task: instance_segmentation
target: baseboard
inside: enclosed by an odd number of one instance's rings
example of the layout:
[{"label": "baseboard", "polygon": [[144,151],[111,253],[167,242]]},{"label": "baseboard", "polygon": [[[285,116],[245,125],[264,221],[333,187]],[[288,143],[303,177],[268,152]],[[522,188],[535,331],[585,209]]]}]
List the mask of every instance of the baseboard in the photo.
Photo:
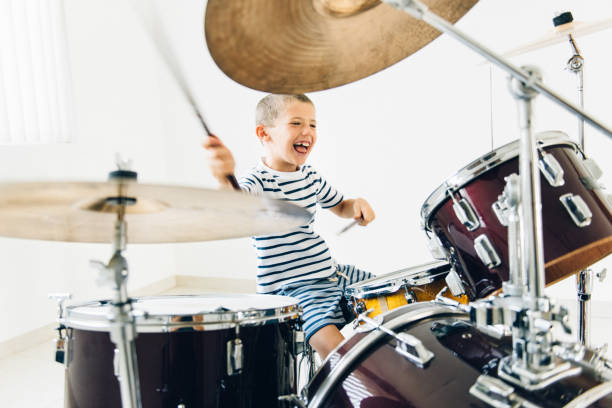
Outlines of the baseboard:
[{"label": "baseboard", "polygon": [[137,289],[131,290],[129,294],[130,297],[135,297],[150,296],[159,294],[169,290],[177,286],[177,280],[176,274],[158,281]]},{"label": "baseboard", "polygon": [[206,277],[189,275],[176,275],[176,290],[178,291],[182,290],[190,292],[191,295],[196,292],[207,293],[255,293],[256,289],[255,280],[210,277]]},{"label": "baseboard", "polygon": [[49,323],[49,324],[4,341],[0,342],[0,359],[23,351],[47,341],[49,342],[49,357],[51,360],[53,351],[51,342],[57,332],[53,329],[57,328],[57,323]]}]

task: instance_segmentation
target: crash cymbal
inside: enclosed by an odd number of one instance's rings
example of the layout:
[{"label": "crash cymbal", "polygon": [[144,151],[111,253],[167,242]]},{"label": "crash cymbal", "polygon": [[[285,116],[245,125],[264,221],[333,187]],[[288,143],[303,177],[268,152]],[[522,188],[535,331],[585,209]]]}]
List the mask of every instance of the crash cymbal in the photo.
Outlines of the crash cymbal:
[{"label": "crash cymbal", "polygon": [[131,183],[121,184],[114,182],[30,182],[26,183],[0,183],[0,236],[41,240],[101,243],[111,243],[113,236],[114,223],[117,218],[117,197],[122,196],[124,201],[131,201],[125,208],[128,243],[160,243],[206,241],[282,232],[300,225],[306,225],[311,216],[307,211],[289,203],[253,196],[241,192],[213,190],[198,188]]},{"label": "crash cymbal", "polygon": [[[300,93],[327,89],[355,81],[375,73],[397,62],[419,50],[440,35],[439,31],[399,10],[377,0],[208,0],[205,21],[206,41],[212,57],[222,71],[237,82],[251,88],[274,93]],[[479,0],[425,0],[433,12],[454,24]]]}]

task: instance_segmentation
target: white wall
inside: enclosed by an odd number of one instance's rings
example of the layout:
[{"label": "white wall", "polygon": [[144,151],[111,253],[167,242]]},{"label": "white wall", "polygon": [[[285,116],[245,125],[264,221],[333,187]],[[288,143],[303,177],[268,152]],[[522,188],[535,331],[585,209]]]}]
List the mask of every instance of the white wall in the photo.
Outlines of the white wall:
[{"label": "white wall", "polygon": [[[334,233],[347,222],[321,211],[315,228],[328,240],[337,259],[379,273],[430,261],[420,226],[419,210],[426,197],[450,175],[491,148],[491,128],[495,147],[518,137],[515,104],[506,91],[505,74],[492,70],[493,119],[491,123],[489,66],[479,64],[483,59],[444,35],[414,55],[377,74],[342,87],[310,94],[317,106],[319,139],[310,161],[348,196],[363,196],[371,202],[378,218],[369,228],[357,228],[338,238]],[[127,2],[116,0],[65,0],[78,122],[78,140],[74,145],[0,148],[1,179],[103,179],[112,165],[112,153],[117,150],[133,158],[143,181],[215,187],[199,143],[203,131],[145,36]],[[202,15],[205,5],[197,0],[175,2],[158,0],[166,29],[195,97],[213,129],[232,148],[238,164],[237,174],[246,170],[257,161],[259,148],[253,131],[254,105],[264,94],[234,83],[219,70],[209,56],[203,40]],[[48,322],[54,312],[44,297],[49,290],[72,290],[83,299],[106,295],[109,290],[97,288],[86,261],[91,257],[106,258],[109,249],[99,245],[26,242],[4,238],[0,247],[7,278],[0,292],[0,313],[12,333],[0,333],[0,340]],[[607,1],[504,1],[482,0],[457,26],[498,52],[534,40],[551,29],[553,12],[570,6],[577,20],[592,21],[612,16],[612,8]],[[248,238],[216,242],[177,245],[133,246],[129,248],[133,285],[143,285],[173,273],[254,279],[255,265]],[[606,120],[612,80],[607,74],[612,66],[608,53],[612,29],[577,39],[586,61],[586,104],[589,111]],[[566,43],[513,59],[514,64],[534,63],[544,70],[545,82],[569,98],[575,98],[575,79],[562,68],[571,54]],[[536,103],[536,130],[560,129],[575,135],[576,120],[540,96]],[[604,182],[612,187],[612,143],[587,125],[587,150],[605,170]],[[555,286],[550,292],[555,297],[574,299],[573,287],[568,280]],[[595,286],[594,300],[605,301],[612,286],[611,280]],[[12,312],[16,306],[26,311],[19,316]]]}]

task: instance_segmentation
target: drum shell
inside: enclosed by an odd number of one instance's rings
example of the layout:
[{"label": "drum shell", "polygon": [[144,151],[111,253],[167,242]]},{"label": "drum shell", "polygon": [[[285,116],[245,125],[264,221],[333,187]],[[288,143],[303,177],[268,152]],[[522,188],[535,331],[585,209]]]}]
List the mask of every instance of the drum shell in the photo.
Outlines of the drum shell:
[{"label": "drum shell", "polygon": [[[496,376],[498,360],[511,354],[511,340],[508,336],[498,339],[487,335],[477,330],[467,321],[467,317],[438,310],[427,317],[415,320],[394,329],[417,337],[435,356],[425,368],[418,367],[394,351],[395,341],[386,336],[380,341],[372,343],[355,361],[345,373],[338,372],[343,359],[367,337],[368,333],[358,333],[344,343],[328,357],[306,389],[306,394],[312,408],[352,407],[369,408],[379,407],[390,408],[408,407],[413,408],[461,407],[482,408],[490,406],[468,392],[481,374]],[[582,373],[531,393],[514,386],[516,394],[541,407],[562,407],[581,393],[602,383],[586,373]],[[608,395],[591,406],[603,408],[612,408],[612,396]],[[418,306],[429,308],[433,306],[415,304],[395,310],[387,315],[405,313]],[[324,382],[337,376],[337,380],[328,390],[324,386]],[[389,321],[386,315],[385,323]]]},{"label": "drum shell", "polygon": [[[542,230],[547,286],[589,266],[612,252],[612,209],[601,189],[589,189],[584,180],[590,179],[590,175],[573,149],[569,145],[548,146],[544,150],[555,157],[564,170],[564,186],[552,187],[545,178],[541,176]],[[505,187],[505,177],[513,173],[518,173],[518,156],[491,169],[465,185],[456,192],[457,198],[466,198],[477,211],[481,225],[476,230],[470,231],[459,221],[452,207],[452,200],[448,199],[433,212],[429,220],[429,227],[440,239],[442,245],[448,249],[470,299],[482,298],[501,288],[502,281],[509,280],[507,228],[502,225],[491,207]],[[558,198],[567,193],[580,195],[593,214],[591,224],[584,227],[577,227]],[[501,265],[490,269],[479,259],[474,246],[474,240],[483,233],[488,237],[501,259]]]},{"label": "drum shell", "polygon": [[[178,331],[162,333],[139,333],[135,341],[142,401],[145,408],[175,407],[181,403],[188,407],[243,407],[278,406],[277,396],[295,393],[293,345],[293,321],[240,328],[240,336],[244,349],[244,366],[242,374],[227,375],[227,342],[236,338],[236,329],[227,329],[204,331]],[[121,407],[119,386],[113,368],[114,347],[107,332],[76,329],[69,329],[69,359],[66,371],[66,407]]]}]

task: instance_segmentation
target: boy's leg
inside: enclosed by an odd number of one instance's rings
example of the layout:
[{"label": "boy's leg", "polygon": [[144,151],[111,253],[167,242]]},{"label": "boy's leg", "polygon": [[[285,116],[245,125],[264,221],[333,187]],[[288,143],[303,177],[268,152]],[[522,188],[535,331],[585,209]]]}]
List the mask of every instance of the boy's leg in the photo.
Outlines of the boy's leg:
[{"label": "boy's leg", "polygon": [[313,334],[310,338],[309,341],[310,346],[320,355],[322,359],[326,358],[328,354],[332,351],[344,340],[343,336],[335,325],[326,325]]}]

